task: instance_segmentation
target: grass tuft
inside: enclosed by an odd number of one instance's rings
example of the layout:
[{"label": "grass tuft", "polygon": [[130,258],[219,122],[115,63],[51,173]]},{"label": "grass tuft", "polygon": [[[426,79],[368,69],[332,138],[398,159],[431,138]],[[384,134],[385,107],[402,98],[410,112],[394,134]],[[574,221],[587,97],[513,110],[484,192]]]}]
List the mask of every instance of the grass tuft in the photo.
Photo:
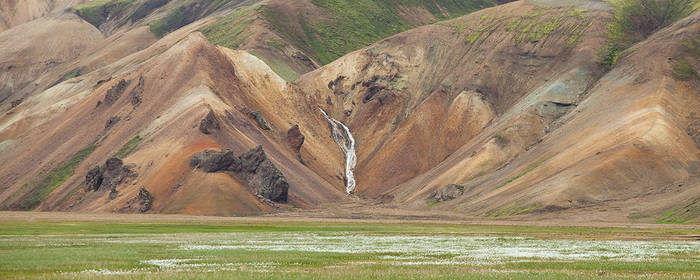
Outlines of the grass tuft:
[{"label": "grass tuft", "polygon": [[143,138],[137,135],[131,139],[121,147],[119,151],[113,155],[113,157],[121,159],[125,158],[131,154],[137,149],[139,145],[143,140]]}]

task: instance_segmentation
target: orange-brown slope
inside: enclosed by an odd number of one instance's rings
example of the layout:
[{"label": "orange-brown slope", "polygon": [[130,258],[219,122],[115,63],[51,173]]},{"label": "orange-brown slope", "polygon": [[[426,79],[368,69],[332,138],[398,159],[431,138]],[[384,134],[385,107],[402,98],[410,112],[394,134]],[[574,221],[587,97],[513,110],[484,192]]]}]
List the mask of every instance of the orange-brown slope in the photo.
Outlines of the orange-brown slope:
[{"label": "orange-brown slope", "polygon": [[[290,198],[293,205],[307,206],[340,199],[341,189],[328,183],[295,158],[278,136],[279,131],[263,131],[244,112],[260,109],[264,116],[274,116],[275,112],[255,107],[263,104],[265,92],[253,92],[238,79],[236,73],[246,71],[234,67],[229,56],[209,43],[199,33],[190,35],[167,51],[125,74],[114,75],[110,81],[99,83],[91,94],[68,97],[76,100],[74,105],[31,130],[12,139],[13,144],[4,149],[18,160],[7,161],[0,175],[4,183],[9,183],[0,197],[6,206],[22,205],[22,200],[32,196],[32,187],[41,185],[42,170],[52,170],[83,148],[95,145],[95,150],[75,168],[75,173],[59,186],[39,205],[39,209],[49,210],[54,209],[85,211],[134,211],[125,207],[137,194],[140,186],[146,187],[154,197],[152,211],[170,213],[215,214],[236,214],[257,213],[271,210],[269,205],[259,202],[245,185],[233,177],[223,174],[208,174],[189,169],[189,158],[205,149],[230,148],[237,154],[261,144],[268,156],[287,178],[290,184]],[[142,139],[136,152],[124,158],[125,164],[130,164],[139,175],[136,179],[118,187],[118,196],[109,199],[106,191],[86,192],[81,185],[89,168],[101,164],[137,135]],[[211,109],[223,122],[221,129],[214,134],[206,135],[199,131],[198,124]],[[113,103],[106,98],[106,93],[122,82],[126,85]],[[108,128],[106,124],[111,117],[121,118],[116,124]],[[140,96],[140,103],[134,103],[134,95]],[[137,60],[138,54],[125,60]],[[299,124],[306,128],[314,125]],[[153,47],[142,52],[149,53]]]},{"label": "orange-brown slope", "polygon": [[[599,80],[575,109],[568,112],[530,146],[525,147],[507,164],[493,165],[487,173],[475,174],[474,170],[484,170],[483,166],[502,156],[503,152],[498,149],[498,137],[510,138],[505,134],[486,134],[467,144],[434,169],[398,187],[391,193],[417,207],[425,207],[425,200],[432,191],[446,184],[454,183],[464,185],[465,194],[454,201],[439,203],[437,207],[477,215],[505,216],[528,213],[538,214],[547,217],[566,215],[588,220],[626,220],[632,218],[641,218],[655,222],[665,213],[691,213],[687,217],[697,217],[697,200],[700,195],[696,180],[699,175],[700,151],[696,143],[693,122],[697,122],[700,101],[697,79],[682,82],[671,75],[671,66],[675,60],[688,55],[684,42],[696,37],[700,28],[700,14],[696,14],[658,32],[646,41],[635,46],[620,59],[618,66]],[[541,113],[546,111],[531,96],[543,96],[542,90],[536,90],[515,106]],[[500,126],[514,126],[516,130],[528,130],[535,122],[510,121]],[[562,81],[558,79],[543,89],[546,95]],[[485,131],[498,131],[499,123]]]},{"label": "orange-brown slope", "polygon": [[[301,77],[298,82],[302,88],[319,96],[318,102],[338,119],[348,124],[357,141],[358,163],[356,170],[359,194],[376,196],[434,167],[463,145],[471,141],[491,122],[515,109],[515,105],[524,95],[545,84],[553,78],[576,69],[575,90],[585,90],[597,78],[599,70],[595,63],[596,51],[603,43],[606,21],[612,16],[608,10],[590,10],[580,13],[573,7],[549,7],[530,5],[525,0],[480,11],[461,18],[416,29],[391,37],[363,50],[350,54],[323,68]],[[510,149],[497,159],[484,159],[493,165],[478,172],[484,172],[494,169],[512,159],[520,148],[534,142],[547,129],[542,117],[533,114],[518,116],[526,125],[533,121],[533,127],[524,134],[513,135],[512,144],[499,143],[497,149]]]}]

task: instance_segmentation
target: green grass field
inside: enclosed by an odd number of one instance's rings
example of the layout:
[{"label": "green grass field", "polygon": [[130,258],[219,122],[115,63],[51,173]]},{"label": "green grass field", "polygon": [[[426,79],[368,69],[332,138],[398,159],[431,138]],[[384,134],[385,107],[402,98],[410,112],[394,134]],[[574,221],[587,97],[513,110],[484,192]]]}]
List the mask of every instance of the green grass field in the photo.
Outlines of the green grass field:
[{"label": "green grass field", "polygon": [[316,222],[247,220],[197,221],[120,220],[96,221],[52,221],[35,218],[27,220],[6,220],[0,218],[0,279],[313,279],[636,279],[643,277],[654,279],[691,279],[700,277],[700,241],[694,240],[700,232],[691,228],[664,229],[551,227],[367,222]]}]

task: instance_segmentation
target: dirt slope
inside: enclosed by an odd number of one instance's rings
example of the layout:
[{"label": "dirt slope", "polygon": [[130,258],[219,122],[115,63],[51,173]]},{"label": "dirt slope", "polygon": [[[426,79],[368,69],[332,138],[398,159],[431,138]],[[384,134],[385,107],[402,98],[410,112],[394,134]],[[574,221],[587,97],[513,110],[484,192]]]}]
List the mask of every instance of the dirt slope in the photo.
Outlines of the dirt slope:
[{"label": "dirt slope", "polygon": [[[297,210],[331,211],[361,205],[397,211],[450,211],[450,215],[610,221],[681,222],[697,220],[700,176],[699,96],[697,75],[681,79],[676,72],[681,60],[697,70],[697,37],[700,32],[699,11],[626,50],[610,72],[598,63],[614,9],[602,1],[517,1],[456,18],[432,11],[429,5],[402,5],[389,7],[407,27],[442,21],[403,32],[328,62],[349,51],[334,47],[337,38],[323,37],[324,26],[348,30],[347,39],[364,39],[337,19],[352,16],[334,11],[343,1],[270,1],[175,2],[154,6],[134,20],[130,15],[150,1],[138,1],[97,22],[79,10],[56,12],[0,32],[0,158],[0,208],[94,212],[138,212],[145,200],[142,187],[152,195],[147,212],[207,215],[243,215]],[[190,166],[190,158],[207,149],[230,149],[237,156],[259,145],[289,184],[289,203],[274,203],[256,196],[254,187],[236,172],[208,173]],[[344,194],[344,156],[331,136],[330,128],[319,107],[349,127],[357,143],[356,196]],[[86,174],[112,157],[122,158],[128,175],[112,189],[88,190]],[[433,199],[452,183],[452,198],[438,201]],[[272,13],[278,21],[291,23],[285,30],[269,18]],[[177,10],[185,14],[181,21],[170,21]]]}]

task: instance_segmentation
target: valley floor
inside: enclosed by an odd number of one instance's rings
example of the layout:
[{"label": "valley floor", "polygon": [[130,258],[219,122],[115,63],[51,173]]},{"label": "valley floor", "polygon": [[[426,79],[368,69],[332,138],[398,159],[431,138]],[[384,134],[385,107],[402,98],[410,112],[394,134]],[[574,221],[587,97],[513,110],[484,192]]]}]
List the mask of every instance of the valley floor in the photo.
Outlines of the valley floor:
[{"label": "valley floor", "polygon": [[173,215],[134,215],[37,212],[0,212],[0,279],[232,279],[473,279],[635,279],[639,278],[664,279],[700,278],[700,225],[615,224],[602,225],[554,226],[533,221],[477,220],[374,219],[322,218],[302,213],[260,217],[208,217]]}]

